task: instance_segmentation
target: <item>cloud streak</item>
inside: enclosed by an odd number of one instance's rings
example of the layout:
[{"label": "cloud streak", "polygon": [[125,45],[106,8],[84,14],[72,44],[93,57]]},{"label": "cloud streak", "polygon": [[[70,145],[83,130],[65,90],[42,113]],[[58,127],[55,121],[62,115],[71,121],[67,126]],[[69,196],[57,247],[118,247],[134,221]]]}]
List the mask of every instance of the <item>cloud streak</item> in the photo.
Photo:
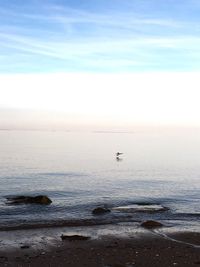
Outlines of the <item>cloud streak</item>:
[{"label": "cloud streak", "polygon": [[[24,7],[23,12],[15,5],[5,6],[0,9],[1,18],[0,37],[1,51],[0,62],[0,72],[4,73],[11,72],[32,72],[65,71],[103,71],[108,72],[118,71],[122,72],[137,71],[178,70],[198,70],[200,66],[193,59],[200,60],[200,38],[198,26],[193,27],[197,21],[191,21],[186,17],[177,18],[173,15],[165,14],[162,18],[159,7],[152,15],[147,10],[143,12],[133,9],[122,9],[122,11],[115,9],[106,10],[98,9],[92,12],[89,8],[86,10],[77,6],[73,8],[70,4],[60,5],[55,5],[52,1],[48,3],[40,5],[34,5],[30,0],[30,5]],[[123,8],[123,2],[118,1]],[[13,66],[9,64],[13,61]]]}]

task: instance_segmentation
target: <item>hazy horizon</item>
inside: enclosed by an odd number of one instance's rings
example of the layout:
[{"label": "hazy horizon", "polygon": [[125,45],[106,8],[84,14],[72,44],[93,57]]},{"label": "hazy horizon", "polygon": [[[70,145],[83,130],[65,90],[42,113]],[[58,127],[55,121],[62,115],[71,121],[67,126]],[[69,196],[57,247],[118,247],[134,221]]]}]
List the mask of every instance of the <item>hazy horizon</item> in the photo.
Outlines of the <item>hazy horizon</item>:
[{"label": "hazy horizon", "polygon": [[200,38],[198,26],[200,6],[198,1],[168,1],[145,0],[133,2],[126,0],[95,1],[48,0],[44,1],[32,0],[26,3],[18,0],[2,2],[0,9],[0,45],[0,128],[20,128],[24,129],[49,128],[71,128],[130,129],[136,126],[152,126],[200,127],[199,91],[200,83]]},{"label": "hazy horizon", "polygon": [[42,111],[27,109],[16,109],[0,109],[0,131],[5,130],[17,130],[21,131],[25,130],[42,131],[56,131],[95,132],[132,133],[138,132],[165,131],[165,132],[174,130],[176,131],[200,129],[200,125],[174,124],[165,124],[159,123],[155,124],[136,123],[129,124],[125,123],[113,122],[113,120],[100,120],[96,121],[85,117],[76,117],[76,116],[60,112],[46,111]]}]

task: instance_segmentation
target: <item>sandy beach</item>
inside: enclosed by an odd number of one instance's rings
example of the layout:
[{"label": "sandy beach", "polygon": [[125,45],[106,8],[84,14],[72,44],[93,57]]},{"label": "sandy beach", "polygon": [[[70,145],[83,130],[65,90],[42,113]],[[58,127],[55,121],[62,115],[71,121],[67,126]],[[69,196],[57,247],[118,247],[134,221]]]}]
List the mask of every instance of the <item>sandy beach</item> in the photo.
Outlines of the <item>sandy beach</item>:
[{"label": "sandy beach", "polygon": [[[154,267],[163,267],[176,266],[185,267],[200,266],[200,233],[196,232],[174,232],[168,233],[137,228],[132,232],[130,227],[116,227],[115,231],[107,226],[101,227],[81,229],[58,228],[54,229],[44,229],[1,232],[0,237],[0,266],[21,267],[62,267],[66,266],[73,267],[79,267],[83,266],[90,267],[141,267],[145,266]],[[61,240],[61,234],[71,235],[76,234],[83,236],[90,236],[89,240]]]}]

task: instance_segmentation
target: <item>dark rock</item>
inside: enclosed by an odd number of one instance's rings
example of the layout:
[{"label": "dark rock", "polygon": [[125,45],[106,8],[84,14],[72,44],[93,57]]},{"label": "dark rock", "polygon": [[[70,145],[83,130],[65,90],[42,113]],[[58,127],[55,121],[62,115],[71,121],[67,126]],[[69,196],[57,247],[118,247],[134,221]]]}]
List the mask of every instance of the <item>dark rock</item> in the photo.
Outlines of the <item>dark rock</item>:
[{"label": "dark rock", "polygon": [[101,207],[98,207],[96,208],[91,212],[95,215],[101,215],[105,213],[111,212],[109,209]]},{"label": "dark rock", "polygon": [[150,202],[146,202],[140,201],[142,202],[138,202],[132,203],[140,206],[145,206],[154,205],[154,203]]},{"label": "dark rock", "polygon": [[0,260],[7,261],[8,261],[8,257],[4,256],[0,256]]},{"label": "dark rock", "polygon": [[61,235],[61,239],[63,240],[67,240],[72,241],[81,240],[81,241],[90,239],[91,238],[87,236],[75,235]]},{"label": "dark rock", "polygon": [[24,249],[29,249],[31,247],[27,245],[23,245],[19,248]]},{"label": "dark rock", "polygon": [[7,204],[13,205],[14,203],[14,205],[23,204],[37,204],[48,205],[52,203],[51,199],[44,195],[41,195],[37,196],[33,196],[35,197],[27,196],[23,196],[11,197],[7,198],[8,202]]},{"label": "dark rock", "polygon": [[151,220],[150,220],[143,222],[141,225],[142,227],[150,229],[161,227],[163,226],[163,224],[159,222]]}]

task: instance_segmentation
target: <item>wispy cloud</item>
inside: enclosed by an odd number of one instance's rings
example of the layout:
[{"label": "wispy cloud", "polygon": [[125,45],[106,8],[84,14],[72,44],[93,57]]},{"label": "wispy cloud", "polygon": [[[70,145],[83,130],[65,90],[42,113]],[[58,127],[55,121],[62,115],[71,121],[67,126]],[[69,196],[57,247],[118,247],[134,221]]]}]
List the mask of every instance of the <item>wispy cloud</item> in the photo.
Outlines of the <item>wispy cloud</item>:
[{"label": "wispy cloud", "polygon": [[[140,70],[199,69],[200,65],[193,63],[194,58],[200,59],[200,43],[199,26],[194,27],[196,21],[190,20],[186,17],[177,18],[173,15],[159,13],[159,6],[152,15],[146,10],[143,12],[133,9],[124,9],[97,10],[93,11],[81,8],[79,6],[73,7],[68,4],[62,5],[49,4],[36,5],[32,4],[25,6],[23,10],[13,5],[0,8],[1,19],[0,36],[0,42],[1,46],[0,53],[4,56],[0,56],[0,72],[10,72],[43,71],[57,71],[62,70],[85,71],[125,71]],[[12,67],[9,63],[13,61]],[[123,7],[123,0],[121,4]]]}]

